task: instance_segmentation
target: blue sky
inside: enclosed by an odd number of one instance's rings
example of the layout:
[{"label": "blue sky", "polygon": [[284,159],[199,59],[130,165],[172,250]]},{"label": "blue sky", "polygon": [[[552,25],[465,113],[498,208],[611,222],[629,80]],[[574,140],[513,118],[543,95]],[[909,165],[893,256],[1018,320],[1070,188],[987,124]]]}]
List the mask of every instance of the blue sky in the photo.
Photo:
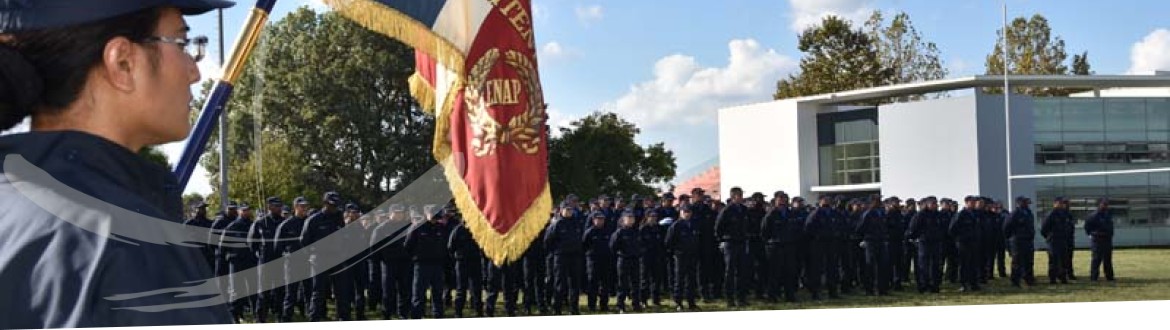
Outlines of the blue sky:
[{"label": "blue sky", "polygon": [[[801,54],[795,47],[798,28],[831,13],[861,22],[874,8],[889,14],[904,10],[927,40],[935,42],[952,77],[983,73],[984,58],[995,44],[995,31],[1002,26],[1002,1],[848,0],[696,1],[534,0],[536,40],[541,50],[538,58],[553,126],[561,126],[594,110],[615,111],[642,127],[641,144],[662,142],[677,155],[679,174],[688,173],[717,156],[716,110],[727,106],[769,101],[777,79],[795,71]],[[1164,14],[1170,11],[1170,2],[1145,0],[1065,1],[1009,0],[1008,18],[1039,13],[1048,18],[1054,33],[1064,39],[1069,55],[1087,50],[1092,68],[1098,74],[1150,74],[1155,69],[1170,69],[1170,22]],[[230,47],[252,4],[246,1],[225,12],[226,38]],[[215,14],[187,18],[193,34],[205,34],[217,43]],[[279,0],[270,20],[278,20],[290,11],[306,4],[320,10],[328,9],[317,0]],[[187,191],[211,192],[201,170],[188,187]],[[216,55],[201,63],[205,78],[213,75]],[[183,144],[178,143],[165,147],[175,160]]]}]

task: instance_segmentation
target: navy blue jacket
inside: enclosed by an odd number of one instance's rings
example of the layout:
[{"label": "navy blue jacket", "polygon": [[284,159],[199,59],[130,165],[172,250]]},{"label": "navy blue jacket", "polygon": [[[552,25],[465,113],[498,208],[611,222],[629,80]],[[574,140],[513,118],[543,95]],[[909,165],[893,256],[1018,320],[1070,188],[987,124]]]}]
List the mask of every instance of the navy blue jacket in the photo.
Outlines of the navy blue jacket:
[{"label": "navy blue jacket", "polygon": [[888,240],[888,233],[889,227],[886,223],[886,218],[884,210],[876,208],[863,212],[861,219],[856,228],[856,232],[862,236],[863,240],[868,241],[884,241]]},{"label": "navy blue jacket", "polygon": [[315,242],[328,236],[341,229],[344,225],[343,211],[337,210],[331,212],[327,212],[323,210],[310,216],[304,222],[304,226],[301,233],[300,240],[301,247],[309,247],[311,253],[316,253],[318,249],[329,249],[332,247],[326,246],[311,246]]},{"label": "navy blue jacket", "polygon": [[794,217],[792,221],[799,223],[805,239],[811,242],[829,242],[835,239],[833,223],[834,214],[830,208],[818,208],[804,218]]},{"label": "navy blue jacket", "polygon": [[719,241],[726,242],[742,242],[745,238],[745,232],[744,227],[748,226],[747,213],[747,208],[741,204],[730,204],[721,210],[715,222],[715,234]]},{"label": "navy blue jacket", "polygon": [[638,230],[645,249],[645,256],[652,258],[661,258],[664,254],[664,247],[665,229],[667,228],[660,225],[655,224],[653,225],[643,225]]},{"label": "navy blue jacket", "polygon": [[696,256],[699,252],[700,240],[698,228],[693,221],[680,219],[671,224],[664,239],[664,245],[668,251],[675,255],[690,256]]},{"label": "navy blue jacket", "polygon": [[583,254],[583,246],[581,240],[584,230],[580,220],[576,217],[564,218],[557,217],[547,230],[544,237],[544,243],[548,252],[555,255],[578,256]]},{"label": "navy blue jacket", "polygon": [[470,231],[466,226],[464,222],[460,222],[451,232],[447,244],[447,248],[452,254],[455,260],[479,260],[483,255],[478,245],[474,239]]},{"label": "navy blue jacket", "polygon": [[1067,244],[1073,240],[1072,234],[1075,232],[1075,224],[1070,212],[1063,209],[1053,209],[1047,216],[1041,225],[1041,235],[1050,243],[1057,244]]},{"label": "navy blue jacket", "polygon": [[294,253],[301,248],[299,237],[304,226],[305,219],[293,215],[282,221],[276,230],[276,241],[274,245],[277,255],[282,255]]},{"label": "navy blue jacket", "polygon": [[610,233],[603,227],[601,228],[591,227],[583,233],[582,242],[586,257],[596,260],[604,260],[611,257],[612,253],[609,247]]},{"label": "navy blue jacket", "polygon": [[275,215],[268,215],[252,223],[249,232],[248,240],[253,252],[257,257],[260,262],[277,259],[280,255],[276,248],[275,244],[276,232],[283,219]]},{"label": "navy blue jacket", "polygon": [[901,212],[887,212],[885,214],[886,225],[888,226],[887,236],[890,242],[895,243],[903,242],[905,239],[905,233],[908,226],[907,222],[910,220]]},{"label": "navy blue jacket", "polygon": [[916,213],[911,219],[905,235],[908,239],[915,239],[925,243],[940,243],[946,239],[946,233],[949,225],[949,221],[944,214],[936,210],[923,210]]},{"label": "navy blue jacket", "polygon": [[1091,237],[1091,241],[1095,243],[1107,242],[1111,242],[1114,234],[1114,224],[1112,218],[1112,212],[1107,210],[1103,212],[1099,211],[1093,213],[1086,219],[1084,227],[1084,232]]},{"label": "navy blue jacket", "polygon": [[1028,208],[1017,207],[1011,214],[1003,226],[1003,232],[1007,238],[1016,242],[1033,242],[1036,233],[1035,222],[1035,217],[1032,211]]},{"label": "navy blue jacket", "polygon": [[448,241],[448,230],[443,226],[431,221],[425,221],[415,225],[410,230],[405,241],[405,247],[407,252],[416,263],[439,264],[443,264],[447,261],[448,251],[447,245]]},{"label": "navy blue jacket", "polygon": [[[231,315],[223,304],[206,307],[184,308],[158,312],[140,312],[122,308],[203,300],[206,296],[184,297],[164,294],[126,300],[109,300],[111,296],[182,287],[214,276],[197,248],[142,242],[129,238],[100,235],[61,219],[38,205],[16,189],[10,175],[28,173],[14,173],[10,165],[26,162],[62,184],[101,202],[181,226],[182,218],[181,188],[166,168],[145,160],[129,150],[100,137],[75,131],[16,133],[0,137],[0,209],[0,294],[0,328],[110,327],[233,323]],[[69,219],[76,221],[107,223],[111,219]]]},{"label": "navy blue jacket", "polygon": [[972,209],[964,209],[955,214],[948,227],[948,235],[957,242],[968,243],[968,244],[978,242],[979,238],[978,232],[979,228],[979,212]]},{"label": "navy blue jacket", "polygon": [[614,232],[610,239],[610,249],[620,258],[626,259],[633,258],[639,258],[643,256],[645,251],[641,237],[637,229],[630,228],[620,228]]}]

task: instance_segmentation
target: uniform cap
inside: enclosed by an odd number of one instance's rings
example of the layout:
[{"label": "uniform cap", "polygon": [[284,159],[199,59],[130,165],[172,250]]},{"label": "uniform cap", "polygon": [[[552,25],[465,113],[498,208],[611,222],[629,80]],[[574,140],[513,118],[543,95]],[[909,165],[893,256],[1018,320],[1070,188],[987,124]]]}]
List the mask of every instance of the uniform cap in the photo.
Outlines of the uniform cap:
[{"label": "uniform cap", "polygon": [[299,196],[295,198],[293,204],[296,205],[308,205],[309,203],[306,198],[302,196]]},{"label": "uniform cap", "polygon": [[271,206],[279,206],[283,205],[283,204],[282,200],[278,197],[272,196],[274,197],[269,197],[266,199],[266,203]]},{"label": "uniform cap", "polygon": [[236,4],[232,1],[212,0],[87,0],[83,1],[73,0],[9,0],[0,2],[0,33],[7,33],[54,28],[61,28],[91,23],[153,7],[176,7],[185,15],[198,15],[214,9],[230,8]]},{"label": "uniform cap", "polygon": [[670,192],[666,192],[660,197],[663,199],[675,199],[675,196]]}]

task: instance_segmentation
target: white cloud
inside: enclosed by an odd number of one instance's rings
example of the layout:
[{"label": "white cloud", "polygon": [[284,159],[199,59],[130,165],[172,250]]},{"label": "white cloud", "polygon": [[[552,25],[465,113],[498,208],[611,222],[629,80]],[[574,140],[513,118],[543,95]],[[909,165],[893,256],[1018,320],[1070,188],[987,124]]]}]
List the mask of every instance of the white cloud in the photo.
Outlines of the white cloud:
[{"label": "white cloud", "polygon": [[548,118],[546,123],[549,125],[549,132],[550,136],[555,138],[561,136],[560,129],[558,128],[566,128],[570,127],[572,122],[579,119],[579,116],[563,113],[559,109],[550,107],[547,111]]},{"label": "white cloud", "polygon": [[329,6],[325,4],[323,0],[302,0],[302,5],[307,5],[313,10],[317,12],[322,12],[332,10]]},{"label": "white cloud", "polygon": [[577,18],[585,23],[601,20],[604,16],[603,8],[599,5],[583,6],[578,5],[575,10]]},{"label": "white cloud", "polygon": [[561,45],[561,44],[555,41],[547,43],[541,48],[542,53],[541,55],[549,57],[557,57],[565,55],[565,49]]},{"label": "white cloud", "polygon": [[947,69],[951,77],[966,76],[972,74],[968,70],[970,66],[967,61],[966,61],[961,58],[956,57],[948,61]]},{"label": "white cloud", "polygon": [[729,61],[726,67],[703,67],[692,57],[680,54],[670,55],[659,60],[654,66],[654,79],[632,85],[628,92],[615,101],[607,103],[603,108],[610,109],[644,128],[681,123],[692,125],[714,121],[717,109],[734,105],[770,100],[775,88],[776,81],[785,74],[792,72],[798,63],[794,60],[778,54],[775,50],[762,48],[758,42],[752,39],[729,41]]},{"label": "white cloud", "polygon": [[544,6],[541,2],[537,1],[532,1],[532,14],[536,22],[544,23],[548,21],[549,16],[549,12],[546,6]]},{"label": "white cloud", "polygon": [[830,15],[834,15],[853,22],[857,24],[864,22],[872,11],[870,6],[874,0],[789,0],[792,18],[790,28],[794,31],[799,32],[809,26],[817,24],[826,16]]},{"label": "white cloud", "polygon": [[1141,40],[1133,45],[1131,49],[1131,65],[1128,74],[1151,74],[1156,70],[1170,70],[1170,30],[1161,28],[1153,31]]}]

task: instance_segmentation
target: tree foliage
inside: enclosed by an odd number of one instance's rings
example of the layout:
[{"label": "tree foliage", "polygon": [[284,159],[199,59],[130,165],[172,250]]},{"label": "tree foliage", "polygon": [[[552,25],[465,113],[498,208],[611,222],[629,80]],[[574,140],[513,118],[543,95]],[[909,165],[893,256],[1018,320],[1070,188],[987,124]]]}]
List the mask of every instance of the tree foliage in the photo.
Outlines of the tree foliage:
[{"label": "tree foliage", "polygon": [[[1053,34],[1047,19],[1041,15],[1035,14],[1029,18],[1019,17],[1013,19],[1008,26],[1006,36],[1008,47],[1007,56],[1010,62],[1007,69],[1008,75],[1064,75],[1070,73],[1069,66],[1065,64],[1068,57],[1065,48],[1065,42],[1060,36]],[[985,59],[986,73],[990,75],[1004,75],[1004,29],[997,29],[997,43]],[[1061,96],[1081,90],[1055,87],[1013,87],[1013,92],[1035,96]],[[1080,55],[1074,55],[1072,63],[1072,74],[1091,74],[1086,52]],[[1002,93],[1002,88],[987,88],[988,93]]]},{"label": "tree foliage", "polygon": [[613,113],[595,112],[574,122],[568,127],[560,129],[561,136],[551,139],[549,147],[550,184],[555,201],[571,193],[580,196],[598,196],[602,194],[652,194],[657,191],[652,185],[663,184],[673,179],[677,168],[673,152],[666,149],[663,142],[644,147],[634,141],[640,130],[636,126]]},{"label": "tree foliage", "polygon": [[[880,63],[893,71],[881,85],[890,85],[922,81],[937,80],[947,77],[948,71],[942,64],[937,46],[934,42],[925,40],[914,26],[908,14],[900,12],[894,16],[887,26],[882,12],[875,10],[864,24],[865,31],[874,42],[878,51]],[[919,100],[927,96],[921,95],[910,95],[901,98],[897,101]]]},{"label": "tree foliage", "polygon": [[[874,11],[861,28],[854,28],[852,24],[836,16],[828,16],[819,24],[811,27],[800,33],[798,49],[805,54],[801,59],[799,72],[782,79],[777,84],[776,99],[788,98],[926,80],[941,79],[948,73],[942,64],[937,47],[933,42],[926,41],[913,25],[908,14],[898,12],[888,24],[880,11]],[[903,99],[919,99],[924,96],[914,95]]]},{"label": "tree foliage", "polygon": [[[337,191],[345,198],[366,207],[381,203],[435,165],[431,150],[434,119],[421,112],[409,92],[407,79],[414,70],[414,54],[412,49],[397,41],[367,30],[335,13],[317,14],[305,6],[267,27],[241,78],[237,82],[226,112],[228,118],[229,188],[231,198],[258,204],[267,196],[279,196],[286,199],[302,196],[317,204],[325,191]],[[212,139],[201,162],[208,170],[215,190],[209,199],[218,199],[219,159],[217,140]]]}]

